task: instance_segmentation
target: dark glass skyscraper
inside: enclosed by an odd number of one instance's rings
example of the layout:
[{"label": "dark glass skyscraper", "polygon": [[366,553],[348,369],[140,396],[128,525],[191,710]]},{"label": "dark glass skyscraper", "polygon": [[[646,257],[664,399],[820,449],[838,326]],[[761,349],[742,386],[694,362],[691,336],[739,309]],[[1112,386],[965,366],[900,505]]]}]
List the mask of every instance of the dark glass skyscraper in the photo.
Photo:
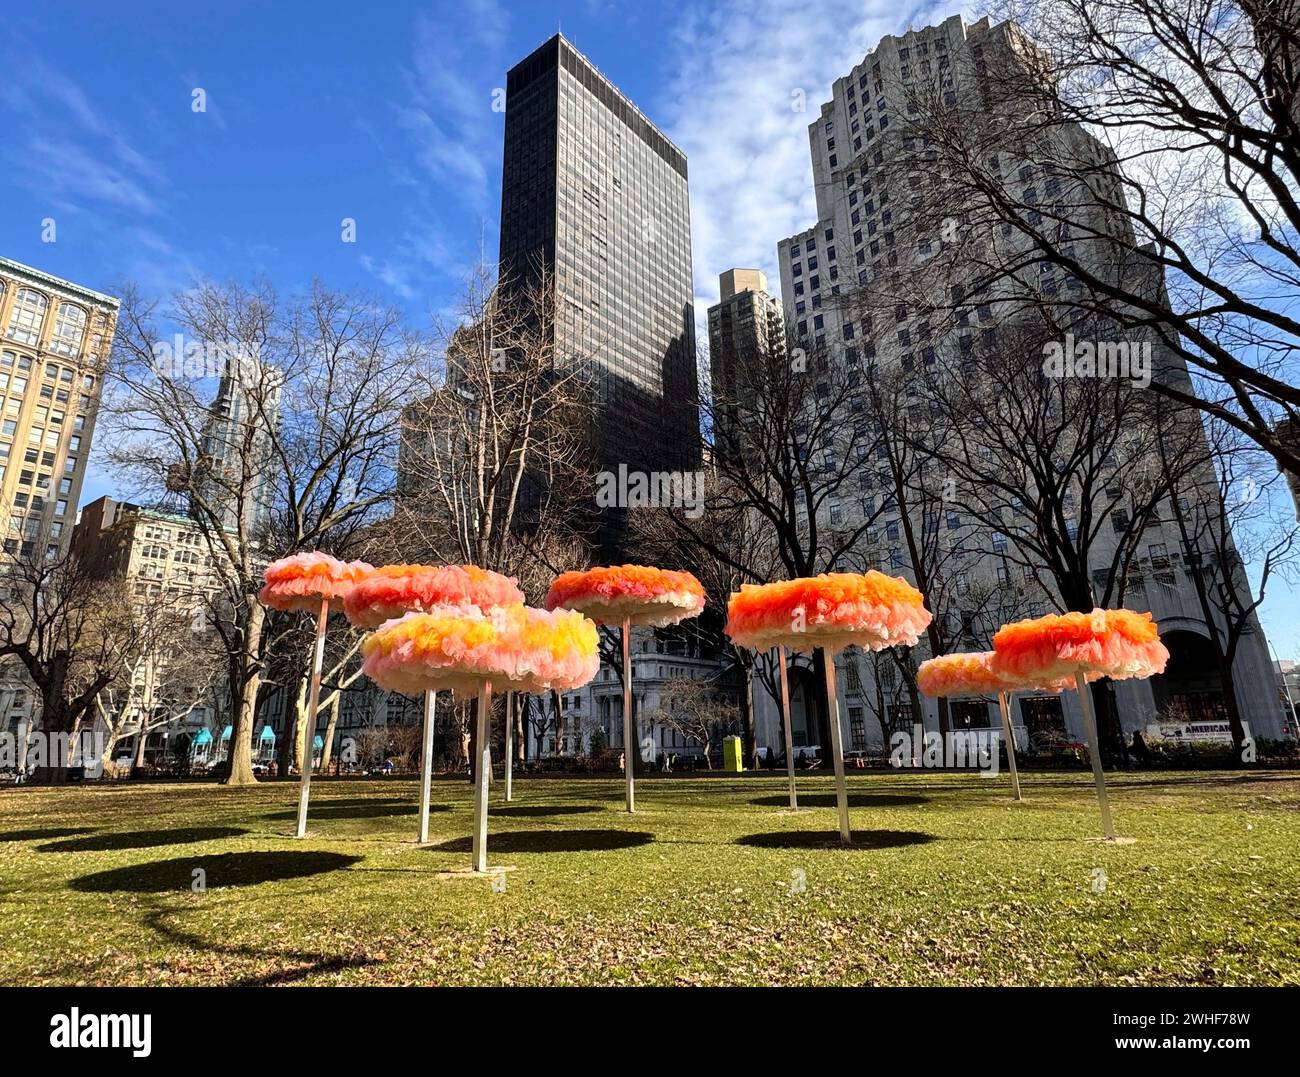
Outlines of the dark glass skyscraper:
[{"label": "dark glass skyscraper", "polygon": [[599,453],[602,466],[647,470],[693,470],[700,458],[687,165],[685,156],[568,41],[558,34],[508,71],[500,251],[502,277],[524,281],[544,270],[554,281],[557,293],[556,352],[562,361],[589,362],[598,404]]}]

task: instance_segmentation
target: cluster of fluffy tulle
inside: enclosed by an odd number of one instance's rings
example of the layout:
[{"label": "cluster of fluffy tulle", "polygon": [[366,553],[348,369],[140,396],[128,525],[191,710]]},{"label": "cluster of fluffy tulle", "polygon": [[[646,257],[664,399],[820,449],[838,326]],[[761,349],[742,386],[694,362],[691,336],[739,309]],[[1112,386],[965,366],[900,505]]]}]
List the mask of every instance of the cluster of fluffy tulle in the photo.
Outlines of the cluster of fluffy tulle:
[{"label": "cluster of fluffy tulle", "polygon": [[[917,684],[920,691],[927,696],[956,698],[968,695],[983,695],[1018,691],[1055,693],[1076,687],[1073,676],[1044,681],[1038,680],[1029,681],[1013,679],[994,668],[994,652],[972,652],[939,656],[923,662],[917,672]],[[1099,679],[1100,673],[1087,673],[1086,680],[1091,681]]]},{"label": "cluster of fluffy tulle", "polygon": [[688,572],[633,565],[592,568],[581,572],[566,572],[553,581],[543,603],[548,610],[559,608],[577,610],[601,624],[618,624],[627,619],[634,625],[661,627],[698,615],[704,609],[705,597],[702,585]]},{"label": "cluster of fluffy tulle", "polygon": [[500,607],[487,613],[475,606],[456,606],[409,613],[380,627],[363,641],[363,671],[381,687],[406,694],[418,694],[430,688],[472,695],[486,682],[496,690],[510,689],[529,692],[569,691],[592,681],[599,669],[597,626],[573,610],[546,611],[522,606]]},{"label": "cluster of fluffy tulle", "polygon": [[993,667],[1005,676],[1031,684],[1046,685],[1069,680],[1078,672],[1117,679],[1144,678],[1163,672],[1169,657],[1150,614],[1130,611],[1094,609],[1091,613],[1069,613],[1016,622],[1002,627],[994,637]]},{"label": "cluster of fluffy tulle", "polygon": [[922,693],[931,697],[955,697],[994,694],[1016,690],[1017,685],[995,672],[991,666],[992,652],[943,654],[923,662],[917,670],[917,686]]},{"label": "cluster of fluffy tulle", "polygon": [[313,552],[287,556],[268,565],[264,574],[265,583],[258,596],[263,605],[282,611],[317,611],[324,598],[332,601],[346,598],[356,583],[374,571],[373,566],[360,561],[344,562],[323,553]]},{"label": "cluster of fluffy tulle", "polygon": [[762,585],[747,584],[730,597],[726,632],[737,645],[760,650],[782,646],[807,653],[820,646],[832,652],[854,645],[873,650],[896,645],[914,645],[932,618],[924,605],[921,593],[901,578],[887,576],[874,570],[864,574],[834,573]]},{"label": "cluster of fluffy tulle", "polygon": [[374,628],[409,612],[425,612],[440,606],[470,605],[485,610],[523,604],[526,598],[513,579],[472,565],[455,566],[391,565],[379,568],[360,581],[344,599],[344,612],[351,624],[365,628]]}]

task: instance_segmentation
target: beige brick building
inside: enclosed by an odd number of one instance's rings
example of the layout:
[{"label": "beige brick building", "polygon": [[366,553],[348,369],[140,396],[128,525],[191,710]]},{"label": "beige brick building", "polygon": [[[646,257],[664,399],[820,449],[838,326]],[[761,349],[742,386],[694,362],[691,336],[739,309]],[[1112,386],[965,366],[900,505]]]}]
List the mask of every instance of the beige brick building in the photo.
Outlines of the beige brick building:
[{"label": "beige brick building", "polygon": [[119,300],[0,257],[0,524],[3,528],[0,546],[9,557],[55,552],[69,541],[84,478],[102,386],[102,376],[118,313]]}]

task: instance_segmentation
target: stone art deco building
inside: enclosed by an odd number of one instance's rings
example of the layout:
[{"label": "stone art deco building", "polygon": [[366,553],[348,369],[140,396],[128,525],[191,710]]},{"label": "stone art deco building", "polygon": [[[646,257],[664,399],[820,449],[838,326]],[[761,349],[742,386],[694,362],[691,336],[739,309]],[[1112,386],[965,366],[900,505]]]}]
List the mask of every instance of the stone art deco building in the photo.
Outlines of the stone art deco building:
[{"label": "stone art deco building", "polygon": [[566,39],[557,34],[512,68],[507,77],[499,270],[505,280],[531,280],[544,272],[556,287],[555,351],[561,362],[587,363],[598,408],[600,466],[651,471],[695,469],[700,453],[687,162],[685,156]]},{"label": "stone art deco building", "polygon": [[[8,559],[55,555],[69,543],[84,478],[101,390],[102,373],[117,319],[118,299],[0,257],[0,531],[0,567]],[[35,695],[27,678],[11,666],[0,665],[0,733],[32,720]]]},{"label": "stone art deco building", "polygon": [[64,547],[70,538],[84,476],[102,385],[102,376],[117,317],[119,300],[9,260],[0,258],[0,519],[5,527],[0,544],[8,557],[38,555]]},{"label": "stone art deco building", "polygon": [[[848,296],[856,290],[868,297],[875,281],[919,254],[907,231],[909,189],[915,189],[916,159],[904,104],[921,80],[948,105],[974,111],[983,108],[979,74],[987,65],[1018,63],[1011,24],[991,25],[987,18],[969,25],[956,15],[939,25],[885,38],[832,87],[832,96],[808,128],[818,219],[808,230],[778,241],[782,302],[796,340],[848,363],[906,364],[920,361],[919,337],[929,341],[930,327],[889,319],[888,330],[867,323]],[[1205,626],[1188,574],[1189,558],[1172,523],[1163,523],[1146,532],[1138,566],[1146,585],[1130,593],[1127,604],[1152,611],[1174,656],[1168,676],[1148,682],[1117,682],[1114,695],[1127,737],[1153,720],[1159,707],[1179,698],[1201,706],[1217,689]],[[1256,623],[1243,641],[1236,665],[1237,702],[1256,737],[1279,737],[1285,732],[1263,632]],[[879,748],[881,732],[870,711],[877,696],[866,663],[850,663],[839,678],[846,747]],[[1063,698],[1018,696],[1014,709],[1019,741],[1031,733],[1083,740],[1077,700],[1068,692]],[[793,730],[796,744],[821,740],[824,717],[801,703],[817,695],[805,672],[796,676]],[[974,337],[997,326],[997,304],[983,304],[969,322],[934,329],[935,348],[971,342],[939,339],[948,335]],[[1065,152],[1086,155],[1089,161],[1114,160],[1096,140],[1080,129],[1061,129]],[[992,555],[970,569],[991,587],[1014,586],[1013,571]],[[760,743],[781,743],[774,702],[758,692]],[[1028,177],[1033,164],[999,152],[1004,175]],[[843,513],[873,512],[881,507],[867,492],[861,505],[834,506]],[[883,562],[875,566],[895,574],[910,575],[906,563]],[[936,704],[927,700],[926,724],[937,729]],[[898,708],[898,728],[911,727],[905,703]],[[995,729],[999,722],[990,707],[986,722]],[[1113,252],[1096,250],[1097,259],[1113,258]],[[951,218],[960,219],[963,207],[953,206]],[[1018,614],[1050,612],[1043,607]]]}]

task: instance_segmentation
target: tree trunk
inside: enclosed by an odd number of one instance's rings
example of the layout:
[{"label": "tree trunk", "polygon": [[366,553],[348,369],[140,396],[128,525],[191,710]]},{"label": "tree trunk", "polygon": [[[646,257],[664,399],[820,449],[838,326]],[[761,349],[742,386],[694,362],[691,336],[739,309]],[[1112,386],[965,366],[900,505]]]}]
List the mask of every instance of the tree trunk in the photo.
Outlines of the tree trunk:
[{"label": "tree trunk", "polygon": [[324,740],[320,769],[323,773],[329,766],[333,755],[332,749],[336,733],[341,705],[341,694],[333,697],[327,709],[329,714]]},{"label": "tree trunk", "polygon": [[754,716],[753,669],[742,664],[741,669],[745,680],[741,697],[741,714],[744,757],[748,759],[751,769],[758,771],[759,764]]},{"label": "tree trunk", "polygon": [[252,729],[255,718],[261,677],[254,664],[255,656],[259,650],[265,614],[263,607],[255,600],[251,600],[241,655],[237,656],[244,679],[238,691],[227,760],[229,769],[225,784],[235,786],[255,784],[257,780],[253,773],[251,753]]}]

